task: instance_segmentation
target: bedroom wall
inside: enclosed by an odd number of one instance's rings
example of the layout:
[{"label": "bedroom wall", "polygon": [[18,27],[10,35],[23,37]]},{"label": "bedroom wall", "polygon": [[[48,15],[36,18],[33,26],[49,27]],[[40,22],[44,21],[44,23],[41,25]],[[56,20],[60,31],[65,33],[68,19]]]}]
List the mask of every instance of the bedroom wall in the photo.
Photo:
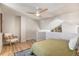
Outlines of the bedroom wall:
[{"label": "bedroom wall", "polygon": [[28,40],[32,39],[36,39],[36,33],[39,29],[39,27],[35,21],[30,19],[31,18],[25,17],[27,16],[22,16],[21,19],[21,40],[22,42]]},{"label": "bedroom wall", "polygon": [[1,52],[3,47],[2,42],[2,33],[0,33],[0,54]]},{"label": "bedroom wall", "polygon": [[62,32],[73,33],[78,33],[79,29],[76,27],[79,23],[79,12],[70,12],[72,13],[68,13],[58,16],[56,17],[58,18],[45,20],[40,21],[40,28],[43,30],[51,30],[51,27],[53,30],[54,26],[59,25],[58,23],[60,22],[53,23],[55,22],[53,21],[59,19],[63,21],[62,26]]},{"label": "bedroom wall", "polygon": [[37,37],[37,41],[48,39],[58,39],[69,40],[73,39],[77,37],[77,39],[79,35],[75,33],[68,33],[64,32],[66,33],[56,32],[38,32]]},{"label": "bedroom wall", "polygon": [[3,15],[2,23],[2,32],[7,33],[11,33],[15,34],[15,17],[16,15],[12,13],[13,11],[9,9],[8,8],[3,6],[4,5],[1,5],[2,9],[1,7],[2,11],[2,17]]},{"label": "bedroom wall", "polygon": [[75,24],[79,24],[79,12],[77,10],[76,12],[72,12],[70,13],[64,14],[60,16],[59,17],[63,20],[68,23]]},{"label": "bedroom wall", "polygon": [[43,20],[40,21],[40,26],[41,30],[50,30],[50,31],[58,26],[62,24],[63,21],[61,19],[57,18],[53,19]]},{"label": "bedroom wall", "polygon": [[77,26],[79,23],[79,12],[73,12],[71,13],[64,14],[60,16],[60,18],[65,21],[64,22],[62,25],[62,32],[73,33],[78,33],[79,28],[78,30]]},{"label": "bedroom wall", "polygon": [[0,7],[0,14],[2,12]]},{"label": "bedroom wall", "polygon": [[11,33],[15,34],[15,16],[12,16],[14,15],[4,13],[3,16],[3,30],[1,30],[5,33]]},{"label": "bedroom wall", "polygon": [[1,3],[0,6],[0,13],[2,13],[1,7]]},{"label": "bedroom wall", "polygon": [[15,16],[15,32],[16,36],[20,37],[19,38],[19,41],[21,41],[21,16]]},{"label": "bedroom wall", "polygon": [[62,32],[71,33],[78,33],[77,29],[78,29],[76,24],[73,24],[65,22],[62,24]]},{"label": "bedroom wall", "polygon": [[66,33],[56,32],[46,32],[46,39],[50,39],[54,38],[55,39],[62,39],[69,40],[79,35],[75,33],[68,33],[64,32]]}]

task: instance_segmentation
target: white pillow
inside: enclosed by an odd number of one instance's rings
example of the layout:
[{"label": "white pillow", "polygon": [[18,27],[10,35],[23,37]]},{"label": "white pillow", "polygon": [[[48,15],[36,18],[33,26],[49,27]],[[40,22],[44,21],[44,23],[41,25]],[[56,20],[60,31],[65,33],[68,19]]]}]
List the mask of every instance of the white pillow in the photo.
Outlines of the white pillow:
[{"label": "white pillow", "polygon": [[69,48],[72,50],[76,49],[77,39],[78,41],[78,36],[75,37],[70,39],[69,44]]}]

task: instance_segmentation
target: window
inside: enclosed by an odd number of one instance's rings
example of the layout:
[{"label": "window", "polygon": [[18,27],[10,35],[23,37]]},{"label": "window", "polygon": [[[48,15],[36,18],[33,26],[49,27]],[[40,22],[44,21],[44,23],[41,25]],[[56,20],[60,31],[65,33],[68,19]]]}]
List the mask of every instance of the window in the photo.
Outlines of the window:
[{"label": "window", "polygon": [[52,32],[62,32],[62,26],[61,25],[57,27],[54,29],[50,31]]}]

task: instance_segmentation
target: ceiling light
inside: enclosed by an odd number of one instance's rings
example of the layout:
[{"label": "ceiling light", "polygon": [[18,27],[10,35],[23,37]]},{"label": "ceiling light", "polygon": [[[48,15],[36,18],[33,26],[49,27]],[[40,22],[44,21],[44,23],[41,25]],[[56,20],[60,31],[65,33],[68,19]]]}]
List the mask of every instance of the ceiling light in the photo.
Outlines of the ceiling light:
[{"label": "ceiling light", "polygon": [[37,10],[36,15],[36,16],[40,16],[40,14]]}]

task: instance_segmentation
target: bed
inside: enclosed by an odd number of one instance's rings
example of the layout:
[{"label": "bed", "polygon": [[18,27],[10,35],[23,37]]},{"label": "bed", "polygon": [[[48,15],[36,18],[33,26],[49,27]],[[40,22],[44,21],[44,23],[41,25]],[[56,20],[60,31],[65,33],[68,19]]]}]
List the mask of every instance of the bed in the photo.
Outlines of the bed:
[{"label": "bed", "polygon": [[76,55],[76,50],[75,49],[73,50],[69,49],[69,44],[68,46],[69,41],[68,40],[56,39],[49,39],[41,41],[40,41],[33,44],[32,47],[32,51],[35,55],[40,56],[72,56]]}]

